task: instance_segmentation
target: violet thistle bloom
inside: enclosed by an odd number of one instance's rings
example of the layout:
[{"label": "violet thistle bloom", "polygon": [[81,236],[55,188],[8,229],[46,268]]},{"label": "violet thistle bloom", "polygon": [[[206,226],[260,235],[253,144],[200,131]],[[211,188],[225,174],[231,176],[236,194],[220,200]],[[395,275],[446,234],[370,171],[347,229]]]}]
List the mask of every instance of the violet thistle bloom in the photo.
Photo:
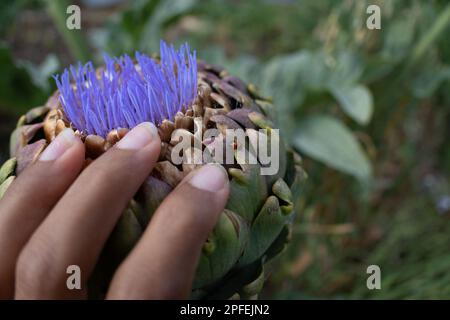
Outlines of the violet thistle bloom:
[{"label": "violet thistle bloom", "polygon": [[84,65],[79,63],[77,67],[72,66],[64,71],[62,75],[54,77],[60,93],[60,101],[66,115],[72,126],[85,134],[94,134],[105,137],[112,130],[120,128],[132,128],[138,124],[147,121],[159,124],[165,119],[173,120],[176,113],[190,106],[193,102],[197,94],[197,64],[195,51],[191,53],[187,44],[182,45],[178,51],[161,40],[160,47],[160,59],[159,63],[148,56],[135,52],[136,65],[127,54],[118,58],[111,58],[105,54],[104,59],[105,65],[104,70],[97,74],[91,61]]}]

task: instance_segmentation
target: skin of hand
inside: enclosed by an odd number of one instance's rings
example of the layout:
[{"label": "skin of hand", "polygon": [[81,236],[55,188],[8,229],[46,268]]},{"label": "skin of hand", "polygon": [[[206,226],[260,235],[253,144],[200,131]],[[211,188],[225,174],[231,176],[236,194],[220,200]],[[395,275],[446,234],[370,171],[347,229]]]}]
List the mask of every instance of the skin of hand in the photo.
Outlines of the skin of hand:
[{"label": "skin of hand", "polygon": [[[94,268],[103,246],[129,201],[152,170],[157,161],[161,142],[155,127],[152,123],[142,123],[129,132],[125,137],[82,171],[85,154],[84,145],[71,129],[65,129],[44,151],[36,162],[25,170],[12,184],[0,201],[0,299],[82,299],[87,297],[87,281]],[[155,213],[140,240],[116,271],[107,294],[107,299],[183,299],[189,296],[201,249],[208,235],[212,230],[226,204],[229,193],[229,183],[225,169],[221,166],[209,164],[188,174],[163,202]],[[81,290],[67,288],[67,267],[71,265],[78,265],[81,271]]]}]

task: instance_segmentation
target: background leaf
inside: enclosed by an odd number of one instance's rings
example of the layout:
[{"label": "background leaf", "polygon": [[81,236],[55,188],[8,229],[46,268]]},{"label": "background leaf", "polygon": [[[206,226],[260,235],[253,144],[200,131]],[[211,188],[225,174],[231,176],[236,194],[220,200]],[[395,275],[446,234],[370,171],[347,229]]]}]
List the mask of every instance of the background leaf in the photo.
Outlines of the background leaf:
[{"label": "background leaf", "polygon": [[368,179],[371,175],[371,165],[366,155],[351,131],[335,118],[323,115],[313,115],[306,118],[299,123],[298,130],[294,133],[293,144],[302,153],[322,162],[331,167],[355,176],[361,179]]},{"label": "background leaf", "polygon": [[361,85],[350,87],[335,87],[330,89],[333,95],[339,103],[340,107],[344,110],[346,114],[352,118],[360,124],[365,125],[370,121],[373,111],[373,100],[372,96],[370,92],[365,86]]}]

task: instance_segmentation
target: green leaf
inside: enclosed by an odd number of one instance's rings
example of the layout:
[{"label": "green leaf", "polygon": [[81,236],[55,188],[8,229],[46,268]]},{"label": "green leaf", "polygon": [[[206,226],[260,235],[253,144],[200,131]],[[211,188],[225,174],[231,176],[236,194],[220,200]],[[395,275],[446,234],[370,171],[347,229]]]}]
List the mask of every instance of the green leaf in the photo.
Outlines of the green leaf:
[{"label": "green leaf", "polygon": [[267,63],[262,66],[260,73],[255,73],[255,77],[258,77],[255,82],[259,85],[264,95],[273,97],[274,102],[280,112],[277,112],[275,121],[279,123],[283,123],[282,131],[289,137],[295,126],[292,115],[303,103],[305,96],[305,88],[312,88],[312,90],[320,90],[326,76],[326,68],[321,58],[305,50],[300,51],[292,54],[276,57],[272,59]]},{"label": "green leaf", "polygon": [[411,89],[412,93],[415,97],[420,99],[429,98],[433,96],[439,88],[441,86],[450,79],[450,66],[439,63],[422,63],[422,70],[411,78],[408,85]]},{"label": "green leaf", "polygon": [[[291,114],[301,112],[302,108],[312,104],[308,97],[326,98],[330,88],[353,88],[361,76],[363,70],[361,60],[352,50],[343,50],[333,55],[320,50],[311,51],[303,49],[293,53],[275,57],[261,66],[261,72],[254,72],[255,81],[266,95],[273,97],[274,104],[280,110],[275,121],[283,124],[282,131],[289,137],[296,127],[295,118]],[[371,113],[371,98],[367,99],[366,91],[361,96],[361,90],[359,88],[354,92],[345,93],[342,89],[342,96],[350,98],[350,103],[354,105],[354,98],[360,103],[364,103],[361,112],[355,111],[350,114],[355,115],[357,121],[367,121]]]},{"label": "green leaf", "polygon": [[389,31],[386,35],[384,41],[383,48],[381,54],[382,56],[387,58],[392,61],[401,61],[411,52],[411,48],[414,42],[414,35],[416,28],[416,22],[412,14],[407,15],[405,14],[404,18],[395,20],[389,27]]},{"label": "green leaf", "polygon": [[326,82],[331,86],[349,87],[357,83],[361,77],[363,71],[363,67],[362,62],[359,56],[354,52],[350,50],[342,50],[335,54],[336,55],[325,56],[322,58],[327,65],[328,69],[328,73],[326,78]]},{"label": "green leaf", "polygon": [[264,66],[263,75],[261,79],[261,85],[262,89],[267,91],[274,96],[278,94],[278,89],[282,89],[284,93],[288,92],[293,93],[297,92],[300,83],[302,87],[306,87],[312,90],[321,90],[326,82],[329,75],[328,69],[325,63],[325,56],[320,52],[312,52],[305,50],[301,50],[291,54],[276,57],[272,59]]},{"label": "green leaf", "polygon": [[365,125],[370,121],[373,111],[373,100],[372,96],[370,92],[366,87],[361,85],[350,87],[334,87],[330,89],[331,92],[337,101],[346,114],[352,118],[360,124]]},{"label": "green leaf", "polygon": [[298,124],[298,129],[295,133],[293,139],[294,146],[301,152],[333,168],[352,175],[363,180],[371,177],[371,165],[365,153],[351,131],[336,119],[328,116],[314,115],[306,118]]}]

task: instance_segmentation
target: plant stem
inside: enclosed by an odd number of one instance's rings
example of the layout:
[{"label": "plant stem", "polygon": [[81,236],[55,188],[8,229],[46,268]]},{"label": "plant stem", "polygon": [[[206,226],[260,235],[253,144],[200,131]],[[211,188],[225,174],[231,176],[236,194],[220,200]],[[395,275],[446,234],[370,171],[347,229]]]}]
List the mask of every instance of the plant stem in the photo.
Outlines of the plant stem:
[{"label": "plant stem", "polygon": [[432,44],[441,34],[450,23],[450,4],[448,4],[438,18],[414,48],[407,64],[406,70],[407,70],[418,61],[422,57]]}]

